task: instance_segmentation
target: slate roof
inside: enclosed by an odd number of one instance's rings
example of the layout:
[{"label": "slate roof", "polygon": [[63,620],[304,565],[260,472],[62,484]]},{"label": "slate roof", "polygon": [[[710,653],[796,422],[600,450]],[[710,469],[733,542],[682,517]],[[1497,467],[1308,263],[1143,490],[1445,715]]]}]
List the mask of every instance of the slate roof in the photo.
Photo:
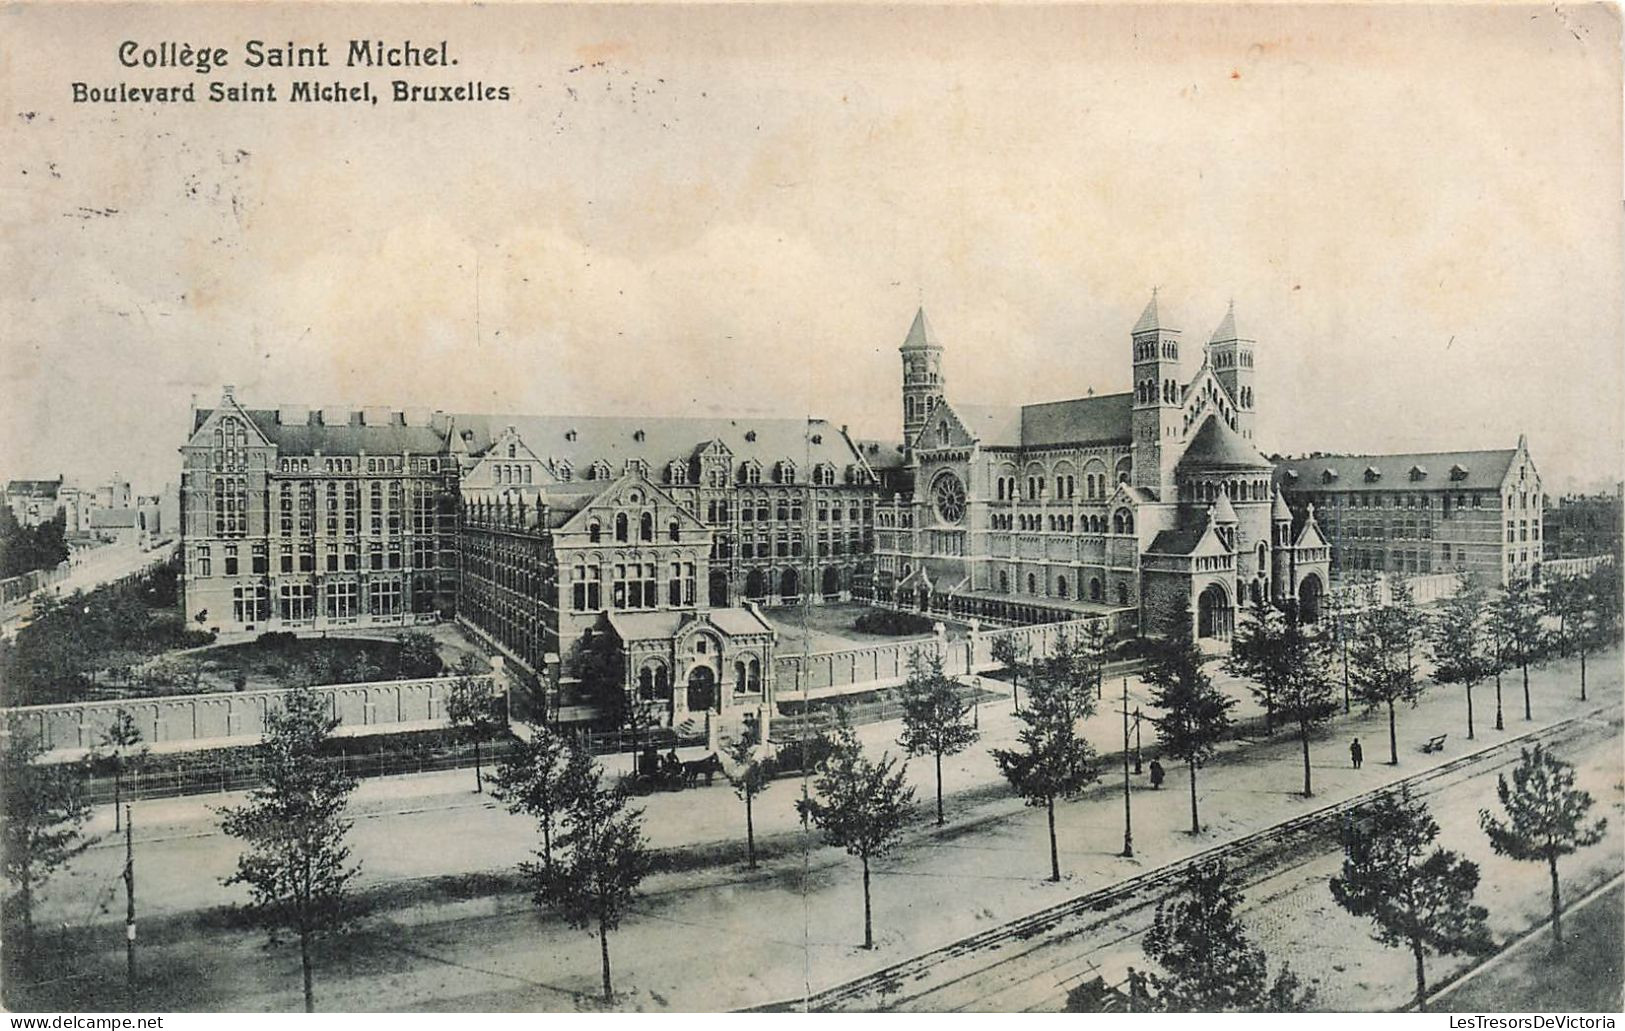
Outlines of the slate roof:
[{"label": "slate roof", "polygon": [[1211,415],[1199,430],[1180,459],[1179,465],[1213,469],[1272,469],[1272,464],[1216,415]]},{"label": "slate roof", "polygon": [[595,461],[606,461],[614,475],[620,475],[627,460],[646,461],[651,479],[659,483],[668,462],[689,460],[703,445],[720,439],[732,453],[734,466],[750,458],[762,463],[764,486],[770,482],[773,464],[783,459],[795,463],[797,483],[809,481],[813,467],[827,461],[842,473],[858,456],[839,428],[819,419],[646,417],[642,416],[545,416],[453,414],[452,427],[473,455],[481,453],[510,425],[541,461],[568,460],[577,476]]},{"label": "slate roof", "polygon": [[900,468],[906,464],[903,445],[899,442],[864,439],[854,439],[853,443],[869,466],[876,472]]},{"label": "slate roof", "polygon": [[[245,413],[265,437],[278,447],[279,456],[311,455],[320,450],[323,455],[357,455],[364,452],[371,455],[434,454],[444,451],[444,432],[432,425],[408,425],[401,412],[389,412],[387,421],[376,425],[366,424],[360,411],[339,412],[336,417],[333,410],[302,410],[300,420],[284,422],[279,409],[244,409]],[[213,414],[212,410],[198,409],[194,417],[193,433]]]},{"label": "slate roof", "polygon": [[900,350],[912,350],[941,347],[931,327],[922,306],[918,310],[903,344]]},{"label": "slate roof", "polygon": [[125,508],[105,509],[99,508],[91,511],[90,516],[90,524],[93,529],[113,529],[132,528],[137,525],[137,510],[132,508]]},{"label": "slate roof", "polygon": [[[606,613],[609,622],[623,641],[662,640],[671,638],[686,624],[696,621],[691,610],[663,610],[644,612],[611,611]],[[729,637],[775,633],[773,626],[746,607],[728,607],[702,610],[712,625]]]},{"label": "slate roof", "polygon": [[1209,342],[1213,344],[1252,339],[1240,335],[1236,327],[1234,302],[1232,299],[1225,315],[1211,336]]},{"label": "slate roof", "polygon": [[[1285,490],[1311,491],[1324,490],[1364,492],[1377,491],[1499,489],[1516,454],[1516,449],[1497,450],[1333,456],[1287,460],[1278,464],[1274,479]],[[1427,471],[1421,479],[1412,480],[1409,472],[1414,465]],[[1380,470],[1380,477],[1368,483],[1365,473],[1368,467]],[[1452,479],[1452,469],[1459,466],[1466,472],[1461,479]],[[1323,474],[1328,468],[1337,475],[1331,482],[1324,482]]]},{"label": "slate roof", "polygon": [[1159,318],[1157,291],[1154,287],[1151,298],[1131,332],[1136,334],[1161,328]]},{"label": "slate roof", "polygon": [[980,405],[951,402],[952,411],[971,434],[979,439],[983,447],[1020,447],[1022,443],[1023,410],[1016,406],[1002,406]]},{"label": "slate roof", "polygon": [[61,477],[53,480],[35,480],[21,479],[9,481],[6,486],[6,495],[14,495],[48,498],[56,497],[62,484]]},{"label": "slate roof", "polygon": [[1129,442],[1132,437],[1132,393],[1125,392],[1063,401],[1025,405],[1020,410],[1020,433],[1022,446],[1037,447],[1066,444],[1106,443]]}]

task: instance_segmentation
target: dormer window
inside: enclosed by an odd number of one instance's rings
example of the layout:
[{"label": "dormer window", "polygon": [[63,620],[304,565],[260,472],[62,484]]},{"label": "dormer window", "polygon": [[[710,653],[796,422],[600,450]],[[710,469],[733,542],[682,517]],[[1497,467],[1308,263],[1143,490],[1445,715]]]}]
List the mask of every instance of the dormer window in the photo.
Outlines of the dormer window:
[{"label": "dormer window", "polygon": [[787,460],[778,462],[776,470],[776,482],[782,484],[791,484],[795,482],[795,475],[796,471],[794,463]]},{"label": "dormer window", "polygon": [[744,435],[745,442],[755,442],[757,438],[756,430],[748,430]]},{"label": "dormer window", "polygon": [[687,478],[687,466],[683,463],[674,461],[668,465],[668,480],[671,484],[680,485],[686,484]]},{"label": "dormer window", "polygon": [[815,483],[820,486],[833,486],[835,482],[835,474],[834,467],[826,462],[816,467],[814,475]]},{"label": "dormer window", "polygon": [[761,481],[761,472],[760,465],[752,460],[741,465],[740,476],[741,482],[751,485],[758,485]]},{"label": "dormer window", "polygon": [[564,435],[566,441],[573,442],[577,439],[577,431],[573,428],[567,430]]},{"label": "dormer window", "polygon": [[1364,472],[1364,478],[1366,482],[1375,482],[1380,480],[1382,474],[1380,468],[1373,466],[1368,466]]},{"label": "dormer window", "polygon": [[822,445],[822,434],[812,434],[809,441],[814,445]]},{"label": "dormer window", "polygon": [[1338,473],[1333,469],[1329,467],[1323,470],[1321,477],[1322,482],[1327,484],[1335,482],[1338,478]]},{"label": "dormer window", "polygon": [[645,430],[639,429],[634,431],[633,436],[634,441],[639,442],[643,442],[645,439]]},{"label": "dormer window", "polygon": [[598,481],[607,480],[611,477],[611,471],[607,462],[601,460],[592,464],[591,471],[591,478]]},{"label": "dormer window", "polygon": [[573,469],[569,462],[561,461],[556,464],[555,469],[555,475],[560,482],[570,482],[573,477]]},{"label": "dormer window", "polygon": [[1469,470],[1458,463],[1452,466],[1450,472],[1450,480],[1457,481],[1465,480],[1469,474]]},{"label": "dormer window", "polygon": [[1419,481],[1425,479],[1427,475],[1427,470],[1423,467],[1419,465],[1413,465],[1409,471],[1409,477],[1411,481]]}]

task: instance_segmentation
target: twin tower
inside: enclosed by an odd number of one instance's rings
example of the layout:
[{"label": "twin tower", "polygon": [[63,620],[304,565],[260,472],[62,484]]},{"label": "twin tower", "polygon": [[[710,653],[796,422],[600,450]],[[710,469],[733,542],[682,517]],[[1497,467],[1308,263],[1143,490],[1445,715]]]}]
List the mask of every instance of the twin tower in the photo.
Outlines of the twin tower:
[{"label": "twin tower", "polygon": [[[1162,450],[1172,446],[1199,427],[1189,422],[1187,411],[1192,392],[1200,389],[1204,371],[1210,370],[1214,379],[1229,397],[1234,429],[1248,442],[1253,439],[1255,414],[1254,353],[1256,341],[1238,332],[1233,301],[1203,350],[1202,364],[1193,377],[1187,378],[1181,373],[1180,330],[1166,325],[1160,314],[1156,289],[1131,332],[1133,364],[1132,440],[1136,447]],[[904,443],[909,445],[944,396],[945,384],[941,364],[943,351],[921,307],[900,349],[903,365],[902,395]]]}]

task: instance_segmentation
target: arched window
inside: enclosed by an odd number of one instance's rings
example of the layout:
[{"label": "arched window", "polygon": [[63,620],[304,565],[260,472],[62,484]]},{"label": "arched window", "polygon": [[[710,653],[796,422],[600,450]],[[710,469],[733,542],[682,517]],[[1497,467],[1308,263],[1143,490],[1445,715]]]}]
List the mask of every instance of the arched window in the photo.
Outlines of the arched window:
[{"label": "arched window", "polygon": [[1126,582],[1119,580],[1116,586],[1118,604],[1126,607],[1129,603],[1129,590]]},{"label": "arched window", "polygon": [[617,541],[626,542],[629,538],[629,520],[626,513],[618,513],[615,517],[615,537]]},{"label": "arched window", "polygon": [[599,522],[595,520],[588,523],[588,535],[590,543],[599,543],[601,540],[601,526]]},{"label": "arched window", "polygon": [[751,693],[761,693],[761,667],[758,659],[751,657],[748,662],[747,690]]},{"label": "arched window", "polygon": [[652,513],[645,512],[640,515],[640,540],[646,542],[652,542],[654,539],[654,519]]},{"label": "arched window", "polygon": [[735,681],[735,694],[742,694],[746,693],[747,687],[747,672],[745,663],[742,661],[736,661],[734,665]]},{"label": "arched window", "polygon": [[1067,587],[1067,581],[1064,575],[1057,578],[1057,595],[1063,599],[1068,596]]},{"label": "arched window", "polygon": [[998,584],[1000,593],[1009,593],[1009,587],[1008,574],[1002,570],[998,575]]},{"label": "arched window", "polygon": [[1097,578],[1091,578],[1089,585],[1089,601],[1098,602],[1102,600],[1102,586],[1101,581]]},{"label": "arched window", "polygon": [[673,542],[680,542],[680,525],[678,520],[674,519],[669,522],[668,531],[669,540]]},{"label": "arched window", "polygon": [[1029,573],[1027,577],[1027,594],[1037,595],[1037,584],[1035,574]]}]

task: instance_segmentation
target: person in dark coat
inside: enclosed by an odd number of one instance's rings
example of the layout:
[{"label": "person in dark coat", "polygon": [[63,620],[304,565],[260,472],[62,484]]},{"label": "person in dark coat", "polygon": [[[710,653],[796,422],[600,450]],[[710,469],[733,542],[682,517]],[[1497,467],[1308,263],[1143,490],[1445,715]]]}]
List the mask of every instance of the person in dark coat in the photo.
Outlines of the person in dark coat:
[{"label": "person in dark coat", "polygon": [[1151,762],[1149,767],[1151,784],[1154,789],[1160,789],[1165,776],[1165,771],[1159,760],[1154,758]]},{"label": "person in dark coat", "polygon": [[1357,769],[1361,768],[1363,760],[1363,750],[1358,738],[1354,738],[1349,748],[1353,768]]}]

